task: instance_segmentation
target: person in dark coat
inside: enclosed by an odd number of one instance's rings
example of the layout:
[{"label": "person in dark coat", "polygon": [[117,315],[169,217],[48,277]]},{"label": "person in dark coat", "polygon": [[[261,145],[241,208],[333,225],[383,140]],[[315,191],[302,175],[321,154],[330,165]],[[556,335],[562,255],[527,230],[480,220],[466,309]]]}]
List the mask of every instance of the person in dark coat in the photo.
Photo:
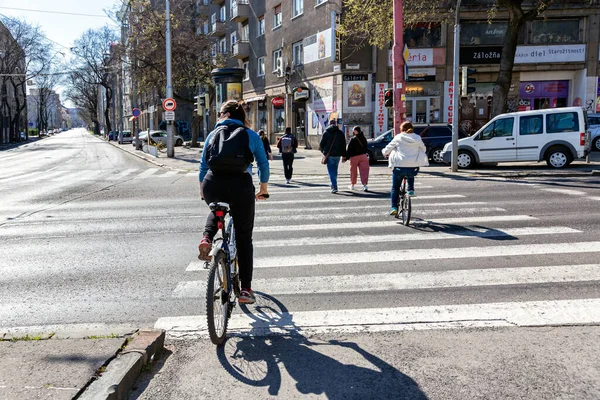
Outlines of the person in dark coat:
[{"label": "person in dark coat", "polygon": [[294,155],[297,151],[298,143],[297,138],[293,135],[290,127],[286,127],[284,135],[278,140],[277,147],[282,158],[283,164],[284,173],[287,185],[289,184],[292,178],[293,172],[293,167]]},{"label": "person in dark coat", "polygon": [[265,151],[268,160],[273,160],[272,150],[271,149],[269,141],[264,130],[259,130],[258,133],[262,141]]},{"label": "person in dark coat", "polygon": [[328,127],[323,134],[320,144],[320,151],[326,158],[326,164],[331,183],[331,193],[337,193],[338,189],[337,180],[339,163],[342,157],[346,158],[346,142],[344,133],[338,128],[336,120],[332,119],[329,123]]},{"label": "person in dark coat", "polygon": [[[369,160],[367,154],[367,141],[364,134],[359,126],[355,126],[353,129],[353,136],[350,140],[347,147],[346,156],[350,161],[350,176],[351,184],[348,188],[353,191],[357,182],[358,172],[359,170],[360,172],[361,183],[363,184],[363,191],[368,191],[368,180],[370,167],[369,166]],[[345,157],[342,161],[343,162],[347,161]]]}]

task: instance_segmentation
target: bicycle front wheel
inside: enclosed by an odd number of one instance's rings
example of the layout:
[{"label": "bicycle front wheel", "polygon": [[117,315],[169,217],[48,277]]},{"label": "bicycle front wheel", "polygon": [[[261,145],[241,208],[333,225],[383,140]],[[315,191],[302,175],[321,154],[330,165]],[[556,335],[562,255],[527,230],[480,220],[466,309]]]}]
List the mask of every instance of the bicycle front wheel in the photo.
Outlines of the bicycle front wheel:
[{"label": "bicycle front wheel", "polygon": [[229,303],[230,295],[228,291],[228,275],[226,255],[223,251],[219,251],[213,258],[211,263],[208,277],[206,297],[207,325],[210,338],[215,345],[220,345],[224,343],[226,337],[226,333],[230,310]]},{"label": "bicycle front wheel", "polygon": [[411,212],[411,198],[408,194],[407,187],[407,181],[405,177],[402,182],[400,192],[400,204],[401,208],[400,212],[403,223],[406,226],[408,226],[410,222]]}]

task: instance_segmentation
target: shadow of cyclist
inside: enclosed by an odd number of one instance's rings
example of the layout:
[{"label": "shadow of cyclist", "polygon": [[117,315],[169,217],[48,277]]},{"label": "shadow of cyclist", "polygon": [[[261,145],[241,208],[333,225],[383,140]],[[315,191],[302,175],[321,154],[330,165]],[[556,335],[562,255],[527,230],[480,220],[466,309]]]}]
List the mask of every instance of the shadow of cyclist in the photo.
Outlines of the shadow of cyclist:
[{"label": "shadow of cyclist", "polygon": [[[294,324],[291,316],[280,302],[271,296],[255,292],[259,304],[243,311],[253,320],[251,330],[247,336],[230,338],[224,346],[217,348],[217,355],[224,368],[239,381],[251,386],[267,386],[269,395],[280,395],[293,398],[301,394],[322,394],[331,399],[393,398],[398,399],[428,399],[414,380],[380,358],[362,348],[354,342],[332,340],[326,341],[309,339],[299,334],[299,330]],[[290,392],[289,385],[284,385],[282,390],[283,369],[295,382],[296,392]],[[345,363],[330,354],[341,354],[351,363]],[[272,304],[267,306],[265,300]]]}]

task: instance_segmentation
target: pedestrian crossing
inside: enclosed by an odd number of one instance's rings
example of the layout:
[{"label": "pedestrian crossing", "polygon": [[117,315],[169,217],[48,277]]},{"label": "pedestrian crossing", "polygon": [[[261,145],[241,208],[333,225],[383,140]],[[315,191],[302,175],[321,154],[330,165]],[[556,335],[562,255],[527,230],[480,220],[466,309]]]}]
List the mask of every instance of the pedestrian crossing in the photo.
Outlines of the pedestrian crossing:
[{"label": "pedestrian crossing", "polygon": [[[572,217],[580,214],[582,205],[590,205],[589,199],[600,198],[598,189],[542,187],[499,180],[482,181],[475,187],[470,181],[456,182],[443,178],[419,177],[413,202],[413,221],[408,228],[388,215],[390,177],[372,177],[368,192],[341,190],[337,195],[329,194],[327,179],[304,177],[303,184],[273,185],[270,200],[257,203],[254,233],[254,289],[257,294],[257,304],[243,311],[238,307],[231,318],[229,328],[231,334],[267,335],[292,332],[301,334],[394,331],[409,329],[453,329],[469,327],[529,326],[600,323],[600,264],[594,263],[600,255],[600,240],[587,232],[590,225],[576,223]],[[172,298],[199,304],[197,315],[166,316],[158,319],[154,327],[166,330],[171,337],[206,337],[206,318],[203,312],[207,273],[203,262],[191,258],[188,265],[182,266],[184,279],[174,284]],[[546,206],[561,204],[561,216],[550,218]]]}]

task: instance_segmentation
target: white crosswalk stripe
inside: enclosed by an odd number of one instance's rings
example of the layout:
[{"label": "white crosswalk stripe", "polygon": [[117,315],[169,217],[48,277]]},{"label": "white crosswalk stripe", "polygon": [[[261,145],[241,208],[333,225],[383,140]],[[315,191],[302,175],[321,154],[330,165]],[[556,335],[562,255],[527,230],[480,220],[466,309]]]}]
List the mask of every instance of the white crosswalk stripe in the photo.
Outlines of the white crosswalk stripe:
[{"label": "white crosswalk stripe", "polygon": [[[432,179],[417,181],[418,198],[413,199],[413,218],[410,228],[403,227],[400,220],[388,216],[390,196],[342,190],[338,196],[328,194],[328,180],[324,177],[304,178],[289,185],[271,186],[272,199],[257,203],[253,243],[255,251],[253,287],[268,295],[258,295],[258,302],[267,301],[269,296],[335,296],[369,296],[376,293],[429,292],[465,288],[480,291],[517,287],[593,284],[600,281],[600,265],[582,261],[600,255],[600,241],[586,240],[581,230],[558,223],[550,224],[523,211],[515,212],[496,200],[477,201],[460,192],[451,190]],[[600,323],[600,298],[568,300],[549,298],[541,301],[515,301],[387,308],[352,308],[341,305],[331,309],[321,303],[310,311],[287,311],[282,314],[259,313],[262,319],[250,314],[233,314],[228,330],[232,333],[260,335],[281,332],[373,332],[390,330],[455,328],[489,326],[546,325],[569,323]],[[204,262],[192,259],[186,267],[186,278],[173,287],[173,299],[205,299],[207,271]],[[159,318],[154,327],[166,329],[171,337],[206,334],[206,315]],[[546,187],[548,195],[585,196],[590,199],[596,199],[579,190]],[[390,177],[376,177],[368,187],[389,192]],[[526,265],[534,256],[545,257],[546,263]],[[532,186],[519,183],[513,190],[527,190]],[[521,202],[515,195],[511,200],[511,207]],[[490,185],[490,191],[503,190]]]}]

